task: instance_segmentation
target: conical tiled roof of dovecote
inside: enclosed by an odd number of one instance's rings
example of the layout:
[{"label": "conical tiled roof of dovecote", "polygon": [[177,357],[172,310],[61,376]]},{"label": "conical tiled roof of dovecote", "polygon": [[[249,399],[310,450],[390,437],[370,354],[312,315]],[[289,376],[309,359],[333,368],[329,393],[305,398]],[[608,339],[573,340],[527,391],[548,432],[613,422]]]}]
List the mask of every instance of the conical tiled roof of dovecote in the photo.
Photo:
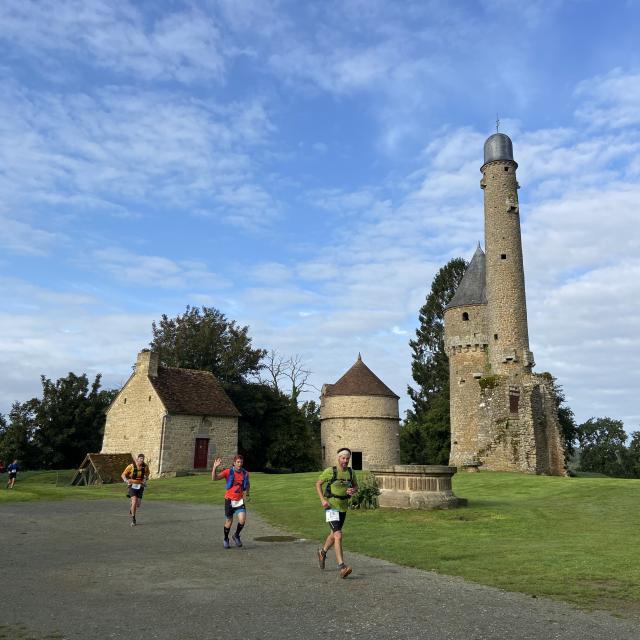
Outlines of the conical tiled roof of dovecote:
[{"label": "conical tiled roof of dovecote", "polygon": [[360,354],[358,354],[358,358],[354,365],[334,384],[326,385],[324,392],[325,396],[379,396],[399,398],[396,394],[379,379],[363,362]]}]

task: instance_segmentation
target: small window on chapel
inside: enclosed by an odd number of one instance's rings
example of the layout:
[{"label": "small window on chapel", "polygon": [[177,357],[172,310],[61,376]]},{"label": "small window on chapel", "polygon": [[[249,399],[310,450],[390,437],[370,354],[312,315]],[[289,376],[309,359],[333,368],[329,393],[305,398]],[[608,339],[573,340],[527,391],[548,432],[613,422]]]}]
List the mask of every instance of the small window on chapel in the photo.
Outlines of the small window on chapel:
[{"label": "small window on chapel", "polygon": [[501,258],[502,260],[506,260],[507,256],[506,254],[501,254]]},{"label": "small window on chapel", "polygon": [[464,321],[468,321],[469,320],[469,316],[468,312],[463,312],[462,316],[462,320]]}]

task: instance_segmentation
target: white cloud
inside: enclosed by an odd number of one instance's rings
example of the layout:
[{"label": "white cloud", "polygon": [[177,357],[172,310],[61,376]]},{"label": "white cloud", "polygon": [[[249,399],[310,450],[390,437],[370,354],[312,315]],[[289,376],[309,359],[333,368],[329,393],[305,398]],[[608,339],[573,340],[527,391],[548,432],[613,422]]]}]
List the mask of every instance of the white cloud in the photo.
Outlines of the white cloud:
[{"label": "white cloud", "polygon": [[115,4],[101,0],[34,1],[24,0],[8,0],[1,5],[0,16],[3,25],[2,38],[14,48],[21,49],[30,54],[42,65],[54,65],[48,54],[54,52],[74,56],[77,61],[85,61],[121,74],[134,74],[143,80],[172,79],[188,83],[198,80],[220,80],[224,77],[227,58],[233,54],[233,50],[224,43],[221,30],[212,17],[196,9],[171,13],[152,19],[142,13],[136,4],[122,1]]},{"label": "white cloud", "polygon": [[594,130],[612,128],[617,129],[640,124],[640,111],[637,107],[640,103],[640,73],[630,72],[617,68],[605,74],[581,82],[576,89],[576,96],[584,101],[576,111],[576,117],[588,127]]},{"label": "white cloud", "polygon": [[101,249],[95,250],[91,257],[91,263],[98,267],[100,271],[105,271],[118,281],[152,288],[157,287],[169,289],[185,289],[191,287],[206,286],[212,289],[228,286],[227,280],[210,271],[203,262],[187,260],[176,261],[163,256],[148,256],[135,254],[125,249],[114,247]]}]

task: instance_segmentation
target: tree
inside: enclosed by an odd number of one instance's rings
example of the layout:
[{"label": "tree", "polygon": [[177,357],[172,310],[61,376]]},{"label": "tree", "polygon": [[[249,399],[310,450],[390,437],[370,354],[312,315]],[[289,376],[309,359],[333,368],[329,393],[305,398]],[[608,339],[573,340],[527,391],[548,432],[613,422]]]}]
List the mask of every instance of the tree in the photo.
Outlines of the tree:
[{"label": "tree", "polygon": [[611,476],[624,477],[629,473],[625,465],[627,451],[625,445],[627,437],[622,421],[606,417],[602,418],[592,418],[580,425],[577,430],[580,450],[580,470],[599,473]]},{"label": "tree", "polygon": [[569,406],[566,405],[566,398],[562,386],[559,385],[556,378],[547,372],[541,375],[547,376],[551,383],[554,393],[558,418],[564,442],[565,459],[565,463],[569,462],[576,452],[576,446],[578,438],[578,428],[575,421],[574,413]]},{"label": "tree", "polygon": [[409,342],[412,352],[412,376],[417,385],[417,389],[408,386],[408,393],[413,403],[413,407],[408,413],[408,418],[421,423],[423,414],[430,408],[433,398],[449,385],[449,367],[448,360],[444,347],[444,309],[453,297],[467,267],[466,261],[460,257],[449,261],[436,275],[425,303],[419,311],[419,326],[416,332],[416,339]]},{"label": "tree", "polygon": [[302,361],[301,357],[297,355],[285,358],[274,350],[271,350],[265,355],[263,363],[263,371],[266,373],[264,382],[273,386],[276,390],[280,390],[283,384],[290,389],[290,396],[293,401],[297,402],[299,397],[307,388],[311,386],[307,381],[312,372],[306,368]]},{"label": "tree", "polygon": [[225,385],[246,382],[249,377],[257,374],[262,367],[261,360],[266,354],[265,350],[252,348],[247,326],[241,327],[218,310],[211,307],[193,307],[187,306],[184,314],[171,319],[164,313],[159,323],[152,322],[153,339],[150,344],[151,348],[159,354],[159,359],[164,365],[169,366],[210,371]]},{"label": "tree", "polygon": [[431,289],[419,313],[419,326],[416,332],[416,339],[409,341],[412,352],[412,376],[417,388],[408,387],[408,393],[414,405],[407,412],[405,424],[401,433],[401,458],[404,463],[447,463],[449,454],[450,441],[449,386],[449,365],[444,346],[444,308],[451,301],[468,265],[462,258],[454,258],[438,271],[432,283]]},{"label": "tree", "polygon": [[98,451],[101,447],[106,411],[118,391],[100,389],[101,375],[97,375],[90,387],[86,374],[79,375],[70,372],[66,377],[58,379],[55,383],[41,375],[42,389],[42,398],[33,398],[23,403],[15,403],[9,415],[10,424],[0,433],[0,456],[18,458],[27,468],[67,468],[77,466],[88,452]]},{"label": "tree", "polygon": [[87,376],[83,374],[79,376],[71,372],[64,378],[58,379],[55,383],[43,376],[41,378],[43,389],[41,400],[34,399],[34,412],[36,428],[34,434],[34,444],[38,452],[41,468],[66,468],[76,466],[81,462],[86,453],[100,450],[104,428],[106,412],[118,391],[113,390],[101,390],[101,375],[97,374],[90,386]]},{"label": "tree", "polygon": [[421,424],[413,420],[407,420],[400,433],[400,447],[401,463],[406,464],[448,464],[450,449],[450,426],[449,391],[448,387],[433,397],[431,407],[423,414],[425,423]]},{"label": "tree", "polygon": [[24,403],[15,402],[12,406],[7,421],[3,416],[0,422],[0,459],[7,463],[17,458],[20,462],[22,468],[34,468],[37,463],[37,455],[33,440],[33,436],[35,429],[35,423],[33,411],[33,399]]},{"label": "tree", "polygon": [[286,469],[294,471],[308,471],[317,469],[319,465],[319,443],[313,439],[312,425],[307,419],[305,412],[283,393],[272,386],[263,383],[234,384],[227,388],[227,392],[240,412],[239,425],[239,449],[253,470],[278,469]]}]

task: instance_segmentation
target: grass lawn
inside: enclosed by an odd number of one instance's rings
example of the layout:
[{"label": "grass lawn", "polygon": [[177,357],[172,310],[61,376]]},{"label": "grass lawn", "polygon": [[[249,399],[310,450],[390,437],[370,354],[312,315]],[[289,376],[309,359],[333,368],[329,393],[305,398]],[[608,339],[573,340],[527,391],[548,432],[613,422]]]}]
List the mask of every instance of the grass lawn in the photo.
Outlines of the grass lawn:
[{"label": "grass lawn", "polygon": [[[469,500],[469,507],[445,511],[400,511],[383,509],[349,512],[345,533],[345,551],[356,551],[402,564],[456,576],[508,590],[553,597],[587,608],[603,609],[626,615],[640,616],[640,481],[603,478],[559,478],[506,473],[482,472],[478,474],[459,474],[454,477],[454,493]],[[270,475],[252,474],[252,501],[249,506],[270,522],[300,536],[320,541],[328,531],[313,486],[318,474]],[[124,497],[125,488],[122,484],[99,487],[71,487],[67,484],[73,472],[27,472],[19,475],[15,491],[0,490],[0,505],[21,500]],[[151,481],[145,500],[169,500],[195,502],[221,502],[225,483],[212,483],[208,475]]]}]

